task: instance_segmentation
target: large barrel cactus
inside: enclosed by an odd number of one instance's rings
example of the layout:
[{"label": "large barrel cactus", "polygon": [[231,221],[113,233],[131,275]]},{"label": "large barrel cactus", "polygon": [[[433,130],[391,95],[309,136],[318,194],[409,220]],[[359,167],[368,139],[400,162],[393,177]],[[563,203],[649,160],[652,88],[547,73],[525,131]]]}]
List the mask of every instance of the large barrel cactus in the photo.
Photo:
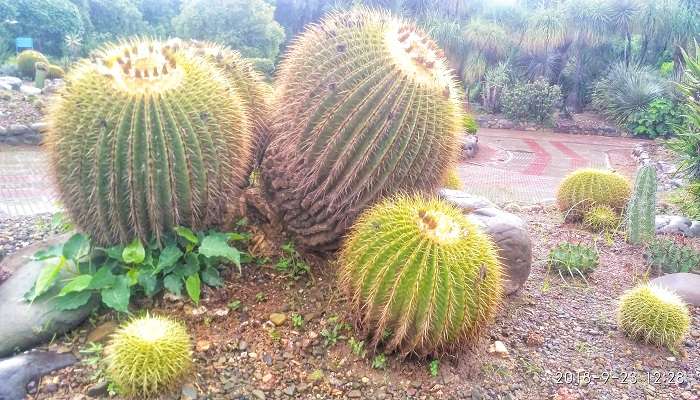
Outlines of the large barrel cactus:
[{"label": "large barrel cactus", "polygon": [[621,215],[630,197],[632,189],[628,179],[616,172],[585,168],[574,171],[565,178],[560,185],[557,192],[557,206],[565,215],[568,222],[577,222],[582,220],[587,212],[596,206],[608,206]]},{"label": "large barrel cactus", "polygon": [[344,244],[340,258],[340,285],[348,296],[358,325],[372,340],[373,344],[383,343],[388,351],[396,350],[404,354],[415,353],[421,355],[439,353],[464,343],[478,333],[493,314],[502,296],[502,268],[498,260],[497,251],[490,239],[469,222],[460,210],[442,201],[415,196],[389,199],[379,203],[362,214]]},{"label": "large barrel cactus", "polygon": [[177,224],[199,229],[222,221],[228,202],[239,195],[246,182],[253,156],[250,126],[243,102],[218,68],[201,58],[189,56],[161,42],[136,40],[107,47],[99,52],[93,62],[83,62],[68,73],[66,86],[55,100],[49,116],[50,130],[47,142],[62,200],[76,224],[100,243],[126,242],[135,237],[145,241],[160,238]]},{"label": "large barrel cactus", "polygon": [[340,238],[362,210],[384,196],[401,191],[429,191],[438,187],[446,169],[455,161],[462,118],[460,95],[442,52],[428,36],[410,23],[381,12],[360,8],[352,11],[331,14],[318,24],[310,26],[295,42],[281,65],[272,105],[271,141],[262,164],[263,188],[284,227],[295,236],[298,244],[320,250],[337,249]]}]

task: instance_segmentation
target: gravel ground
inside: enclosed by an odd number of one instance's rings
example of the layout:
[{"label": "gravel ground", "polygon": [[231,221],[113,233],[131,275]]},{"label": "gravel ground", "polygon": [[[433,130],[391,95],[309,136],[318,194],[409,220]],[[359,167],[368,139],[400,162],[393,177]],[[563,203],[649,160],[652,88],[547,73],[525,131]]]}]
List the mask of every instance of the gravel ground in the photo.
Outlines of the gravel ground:
[{"label": "gravel ground", "polygon": [[[52,214],[40,214],[32,216],[0,219],[0,261],[6,256],[18,250],[31,244],[44,239],[50,234],[56,232],[51,228]],[[9,277],[9,273],[0,268],[0,283]]]},{"label": "gravel ground", "polygon": [[[373,353],[361,358],[353,354],[347,340],[352,334],[350,327],[342,327],[335,345],[329,342],[324,330],[331,330],[340,321],[350,321],[345,314],[344,300],[336,291],[332,266],[314,266],[314,279],[293,280],[276,272],[270,267],[248,267],[240,277],[236,272],[227,275],[225,288],[205,291],[199,308],[183,300],[160,299],[138,305],[155,313],[168,314],[185,321],[195,339],[195,374],[186,386],[163,399],[289,399],[361,398],[366,399],[546,399],[569,400],[674,399],[697,400],[700,396],[700,308],[692,309],[693,321],[691,334],[676,353],[631,341],[618,331],[615,319],[616,300],[621,293],[642,279],[646,272],[640,248],[626,244],[618,237],[598,237],[570,225],[563,225],[557,212],[547,209],[543,211],[524,211],[519,214],[529,222],[536,262],[530,279],[520,292],[507,299],[494,323],[474,347],[440,360],[438,376],[428,374],[428,360],[388,356],[386,369],[372,369]],[[105,392],[97,367],[89,363],[90,356],[82,353],[83,363],[46,377],[32,387],[32,399],[87,399],[89,393],[95,396]],[[595,244],[600,253],[601,265],[586,281],[565,281],[548,273],[543,262],[550,248],[563,240]],[[88,334],[95,336],[114,315],[106,314],[94,318],[77,332],[56,340],[49,349],[79,353],[85,347]],[[488,348],[497,340],[505,344],[509,354],[490,353]],[[277,327],[268,321],[271,313],[283,313],[288,319]],[[304,327],[291,327],[291,314],[304,315]],[[240,301],[240,308],[234,311],[226,306],[234,300]],[[647,376],[658,378],[649,383]]]},{"label": "gravel ground", "polygon": [[44,101],[41,96],[28,96],[16,91],[0,91],[0,127],[6,127],[18,123],[26,125],[40,121],[43,116],[42,110],[44,106]]}]

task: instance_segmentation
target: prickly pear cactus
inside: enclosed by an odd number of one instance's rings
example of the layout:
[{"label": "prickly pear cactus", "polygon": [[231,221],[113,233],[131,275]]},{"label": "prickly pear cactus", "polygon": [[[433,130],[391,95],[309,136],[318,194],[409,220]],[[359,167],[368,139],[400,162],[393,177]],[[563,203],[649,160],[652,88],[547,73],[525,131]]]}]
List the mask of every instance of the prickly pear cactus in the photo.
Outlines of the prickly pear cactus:
[{"label": "prickly pear cactus", "polygon": [[629,199],[632,189],[627,179],[621,175],[611,171],[592,169],[579,169],[568,175],[559,186],[557,194],[557,204],[559,208],[565,215],[568,222],[579,222],[592,207],[606,205],[612,208],[616,213],[621,214]]},{"label": "prickly pear cactus", "polygon": [[626,212],[626,219],[628,242],[635,244],[639,244],[651,240],[655,234],[655,222],[656,200],[657,185],[656,170],[653,165],[646,165],[639,169],[636,180],[633,194],[628,204]]},{"label": "prickly pear cactus", "polygon": [[361,211],[383,197],[401,191],[431,191],[438,187],[445,171],[456,159],[462,120],[460,94],[443,54],[433,40],[411,23],[382,12],[361,8],[351,11],[331,14],[316,25],[312,25],[294,42],[280,67],[272,109],[271,138],[262,166],[263,189],[276,210],[280,221],[300,245],[320,250],[330,250],[338,247],[340,239]]},{"label": "prickly pear cactus", "polygon": [[250,127],[243,102],[232,90],[220,70],[204,59],[189,56],[157,41],[135,40],[104,48],[93,62],[83,62],[68,74],[65,87],[54,102],[49,115],[50,130],[47,143],[62,201],[76,224],[100,243],[128,242],[136,236],[143,241],[158,240],[175,226],[182,225],[198,229],[222,222],[227,204],[238,196],[245,185],[253,159]]},{"label": "prickly pear cactus", "polygon": [[477,334],[493,314],[502,296],[502,272],[496,249],[490,239],[469,222],[460,210],[440,200],[415,196],[387,199],[364,212],[352,229],[342,249],[340,260],[340,286],[348,296],[357,324],[365,335],[369,335],[374,345],[383,344],[388,352],[395,350],[405,355],[411,353],[422,355],[440,353],[467,342]]}]

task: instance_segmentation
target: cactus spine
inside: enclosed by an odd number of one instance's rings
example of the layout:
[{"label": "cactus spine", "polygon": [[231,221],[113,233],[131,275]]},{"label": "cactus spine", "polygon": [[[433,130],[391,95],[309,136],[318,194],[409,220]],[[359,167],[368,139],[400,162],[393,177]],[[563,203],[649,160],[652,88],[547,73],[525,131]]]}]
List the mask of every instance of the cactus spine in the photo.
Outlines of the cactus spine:
[{"label": "cactus spine", "polygon": [[411,353],[422,355],[441,352],[466,342],[480,331],[493,314],[502,296],[502,271],[495,247],[490,239],[469,222],[460,210],[443,201],[415,196],[387,199],[365,211],[354,226],[343,247],[340,258],[340,285],[350,299],[353,313],[364,334],[369,335],[374,345],[382,343],[388,351],[396,350],[405,355]]},{"label": "cactus spine", "polygon": [[104,48],[93,62],[84,62],[70,71],[66,85],[54,103],[49,115],[50,132],[47,138],[49,152],[63,203],[78,226],[100,243],[126,243],[136,236],[143,241],[158,240],[174,226],[181,225],[199,229],[221,222],[228,202],[237,197],[246,183],[253,155],[250,129],[245,107],[217,68],[202,59],[188,56],[160,42],[135,40]]},{"label": "cactus spine", "polygon": [[277,212],[277,217],[300,245],[328,251],[338,247],[339,240],[361,211],[383,197],[401,191],[432,191],[438,187],[445,171],[456,159],[462,120],[460,94],[443,54],[429,37],[413,25],[386,13],[359,8],[352,11],[332,14],[309,28],[297,39],[280,67],[273,105],[270,142],[262,166],[263,190]]},{"label": "cactus spine", "polygon": [[645,165],[640,168],[637,175],[635,183],[634,192],[627,207],[626,216],[628,240],[634,244],[640,244],[649,241],[654,237],[655,231],[655,217],[657,185],[656,170],[654,166],[650,165]]}]

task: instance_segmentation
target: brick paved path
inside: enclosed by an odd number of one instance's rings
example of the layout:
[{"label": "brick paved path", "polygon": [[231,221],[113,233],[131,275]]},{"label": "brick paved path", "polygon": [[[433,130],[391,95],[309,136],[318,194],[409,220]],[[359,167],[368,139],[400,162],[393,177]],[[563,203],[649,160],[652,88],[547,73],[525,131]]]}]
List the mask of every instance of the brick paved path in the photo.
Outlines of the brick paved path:
[{"label": "brick paved path", "polygon": [[459,172],[465,184],[465,191],[482,196],[499,203],[511,201],[522,203],[534,203],[553,200],[558,184],[566,174],[580,167],[611,168],[631,177],[636,169],[635,161],[631,157],[634,146],[639,140],[637,139],[557,134],[542,131],[530,132],[507,130],[481,129],[479,133],[479,151],[474,159],[469,159],[459,165]]},{"label": "brick paved path", "polygon": [[[500,202],[512,201],[526,203],[533,203],[553,199],[557,185],[565,174],[576,168],[587,166],[606,168],[612,167],[630,176],[634,173],[635,165],[630,155],[637,140],[633,139],[567,135],[542,132],[524,132],[520,131],[483,129],[479,131],[480,149],[476,158],[466,161],[458,167],[466,186],[466,191]],[[40,146],[12,146],[0,145],[0,218],[58,211],[57,195],[49,176],[46,156]]]}]

